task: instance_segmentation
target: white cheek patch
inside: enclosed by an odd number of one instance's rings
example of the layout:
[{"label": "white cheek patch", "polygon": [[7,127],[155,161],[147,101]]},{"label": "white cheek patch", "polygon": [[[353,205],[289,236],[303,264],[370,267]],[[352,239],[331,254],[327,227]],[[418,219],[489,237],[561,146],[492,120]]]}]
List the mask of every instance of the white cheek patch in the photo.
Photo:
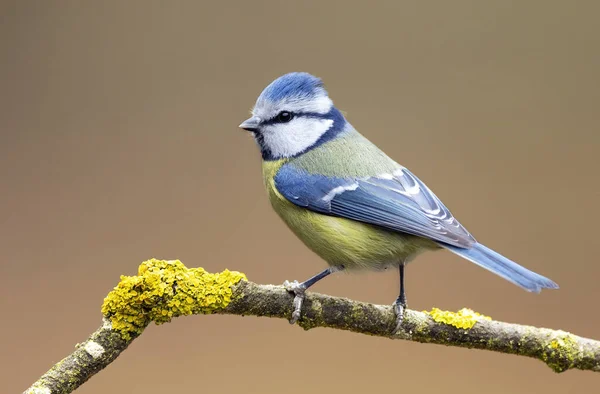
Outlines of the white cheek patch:
[{"label": "white cheek patch", "polygon": [[305,150],[317,142],[320,137],[333,125],[333,120],[329,119],[308,118],[298,117],[287,123],[275,124],[264,127],[262,131],[264,143],[274,157],[280,158],[285,157],[291,157]]}]

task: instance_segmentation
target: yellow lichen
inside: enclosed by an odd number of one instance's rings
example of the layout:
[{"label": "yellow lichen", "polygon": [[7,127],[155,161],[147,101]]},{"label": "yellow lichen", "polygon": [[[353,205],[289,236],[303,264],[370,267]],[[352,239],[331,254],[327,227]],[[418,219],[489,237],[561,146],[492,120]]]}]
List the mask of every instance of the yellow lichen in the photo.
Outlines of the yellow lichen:
[{"label": "yellow lichen", "polygon": [[480,319],[491,320],[491,317],[485,316],[473,311],[473,310],[466,308],[461,309],[457,312],[443,311],[437,308],[434,308],[430,311],[422,311],[428,314],[432,317],[434,321],[454,326],[454,327],[464,329],[471,329]]},{"label": "yellow lichen", "polygon": [[561,349],[570,348],[577,344],[577,339],[571,334],[563,331],[559,331],[559,336],[553,339],[550,343],[550,347],[554,349]]},{"label": "yellow lichen", "polygon": [[121,276],[120,283],[105,297],[102,309],[103,315],[110,319],[113,329],[120,331],[124,338],[129,339],[133,335],[139,335],[151,320],[158,324],[168,322],[174,317],[195,314],[207,314],[226,307],[230,303],[232,295],[232,286],[242,280],[246,280],[246,276],[242,273],[226,270],[220,273],[208,273],[202,268],[187,268],[178,260],[169,261],[153,259],[142,262],[139,268],[137,276]]},{"label": "yellow lichen", "polygon": [[562,331],[558,331],[558,335],[550,341],[548,351],[543,353],[542,358],[554,371],[561,372],[567,369],[571,368],[580,350],[575,335]]}]

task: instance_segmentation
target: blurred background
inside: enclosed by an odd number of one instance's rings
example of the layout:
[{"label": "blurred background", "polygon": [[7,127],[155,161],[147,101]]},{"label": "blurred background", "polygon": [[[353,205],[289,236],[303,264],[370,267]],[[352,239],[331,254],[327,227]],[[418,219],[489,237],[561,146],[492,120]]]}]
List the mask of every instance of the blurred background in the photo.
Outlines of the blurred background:
[{"label": "blurred background", "polygon": [[[500,320],[566,330],[600,340],[598,239],[600,147],[598,108],[600,101],[599,3],[592,1],[272,2],[128,1],[88,2],[9,1],[0,6],[0,181],[1,308],[0,375],[4,393],[21,392],[99,326],[101,301],[123,274],[135,274],[139,263],[148,258],[181,259],[187,266],[202,266],[211,271],[235,268],[257,283],[281,283],[286,279],[307,279],[325,266],[294,237],[270,209],[262,184],[259,153],[250,136],[237,128],[265,85],[287,71],[308,71],[323,78],[334,101],[355,127],[427,183],[478,240],[559,283],[562,289],[533,295],[445,251],[423,255],[406,271],[409,306],[414,309],[469,307]],[[248,392],[277,393],[335,392],[576,393],[598,385],[598,375],[572,370],[557,376],[540,361],[502,354],[388,340],[321,328],[306,332],[279,319],[227,316],[193,316],[150,328],[115,362],[80,388],[80,393]],[[335,275],[316,285],[315,291],[389,305],[398,294],[397,272]]]}]

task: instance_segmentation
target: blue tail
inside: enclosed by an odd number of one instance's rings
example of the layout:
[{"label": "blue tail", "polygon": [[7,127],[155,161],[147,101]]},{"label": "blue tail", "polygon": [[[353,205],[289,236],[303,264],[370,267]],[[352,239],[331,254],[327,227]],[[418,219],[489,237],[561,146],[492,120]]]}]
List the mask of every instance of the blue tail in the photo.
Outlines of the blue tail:
[{"label": "blue tail", "polygon": [[439,245],[468,260],[531,292],[539,293],[544,288],[553,289],[557,289],[558,285],[551,280],[527,269],[510,260],[496,252],[479,243],[475,244],[469,249],[457,247],[440,243]]}]

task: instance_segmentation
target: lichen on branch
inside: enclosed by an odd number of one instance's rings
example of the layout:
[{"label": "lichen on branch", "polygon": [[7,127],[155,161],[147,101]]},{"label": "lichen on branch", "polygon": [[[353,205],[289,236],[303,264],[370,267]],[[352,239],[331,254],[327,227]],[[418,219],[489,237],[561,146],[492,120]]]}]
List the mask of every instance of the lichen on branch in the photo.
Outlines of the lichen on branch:
[{"label": "lichen on branch", "polygon": [[[97,330],[71,354],[56,364],[27,390],[26,394],[63,394],[70,393],[117,358],[151,321],[161,324],[183,315],[216,313],[275,317],[287,319],[291,316],[293,295],[289,294],[282,286],[262,285],[248,281],[243,273],[228,270],[218,273],[210,273],[201,268],[187,268],[178,260],[171,261],[152,259],[141,263],[136,276],[122,276],[120,282],[105,298],[102,308],[104,318],[102,326]],[[556,372],[577,369],[600,372],[600,341],[580,337],[563,331],[499,322],[468,309],[450,312],[435,308],[427,312],[406,310],[401,330],[393,334],[395,318],[392,308],[309,292],[303,304],[302,316],[298,324],[305,329],[325,327],[396,339],[487,350],[535,358],[542,361]]]},{"label": "lichen on branch", "polygon": [[488,320],[492,321],[491,317],[483,315],[468,308],[464,308],[456,312],[444,311],[434,307],[431,311],[423,311],[431,316],[435,322],[447,324],[451,325],[457,328],[468,329],[472,328],[476,323],[482,319]]},{"label": "lichen on branch", "polygon": [[209,273],[202,268],[187,268],[179,260],[165,261],[167,260],[150,259],[140,264],[137,276],[121,276],[120,283],[105,297],[102,309],[103,315],[111,321],[113,329],[121,332],[124,338],[128,339],[133,335],[139,335],[148,324],[152,321],[158,324],[169,322],[174,317],[196,314],[208,314],[224,308],[231,302],[232,292],[232,287],[241,280],[246,280],[246,276],[242,273],[226,270],[220,273]]}]

